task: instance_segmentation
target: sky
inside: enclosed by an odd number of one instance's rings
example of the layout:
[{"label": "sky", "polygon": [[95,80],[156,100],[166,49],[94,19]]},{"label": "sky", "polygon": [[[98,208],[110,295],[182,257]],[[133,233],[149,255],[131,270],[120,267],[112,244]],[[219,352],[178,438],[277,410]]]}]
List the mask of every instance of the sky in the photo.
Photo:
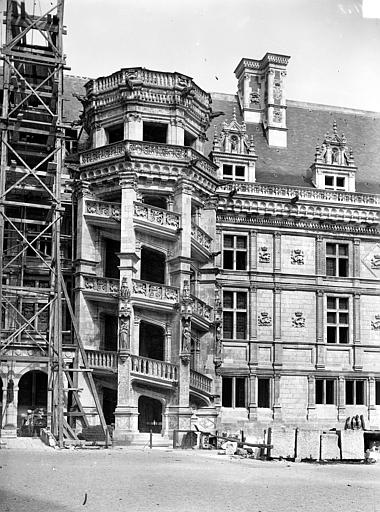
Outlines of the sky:
[{"label": "sky", "polygon": [[[380,29],[380,0],[65,0],[65,24],[68,30],[63,44],[71,74],[93,78],[110,74],[122,68],[139,66],[157,70],[181,72],[192,77],[199,86],[209,92],[235,93],[238,86],[233,71],[242,57],[260,59],[268,52],[289,55],[287,82],[287,99],[369,110],[380,111],[379,77]],[[37,9],[44,0],[34,0]]]}]

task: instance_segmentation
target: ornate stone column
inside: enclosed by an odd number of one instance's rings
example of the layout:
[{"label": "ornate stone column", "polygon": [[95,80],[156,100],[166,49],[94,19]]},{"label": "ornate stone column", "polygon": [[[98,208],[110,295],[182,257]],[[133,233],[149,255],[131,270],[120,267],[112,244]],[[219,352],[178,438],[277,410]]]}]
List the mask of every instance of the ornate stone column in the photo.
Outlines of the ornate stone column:
[{"label": "ornate stone column", "polygon": [[172,358],[172,328],[171,324],[167,323],[165,327],[165,347],[164,360],[168,362],[171,362]]},{"label": "ornate stone column", "polygon": [[253,230],[250,231],[249,242],[249,266],[248,270],[252,272],[256,272],[257,270],[257,232]]},{"label": "ornate stone column", "polygon": [[361,332],[360,325],[360,314],[361,316],[360,307],[360,293],[354,293],[353,300],[353,352],[353,369],[356,371],[361,371],[363,368],[363,349],[361,345],[360,332]]},{"label": "ornate stone column", "polygon": [[360,276],[361,263],[360,254],[360,239],[354,239],[353,250],[353,277],[355,278],[359,278]]},{"label": "ornate stone column", "polygon": [[319,277],[325,275],[325,263],[324,252],[323,248],[324,242],[323,238],[321,235],[317,235],[316,240],[316,247],[315,251],[316,263],[316,276]]}]

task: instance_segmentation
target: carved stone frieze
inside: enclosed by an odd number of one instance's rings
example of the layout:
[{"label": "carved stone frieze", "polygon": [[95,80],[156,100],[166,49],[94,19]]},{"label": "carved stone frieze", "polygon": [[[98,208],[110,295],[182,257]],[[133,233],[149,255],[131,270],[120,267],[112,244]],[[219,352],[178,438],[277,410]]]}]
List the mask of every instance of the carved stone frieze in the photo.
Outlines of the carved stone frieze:
[{"label": "carved stone frieze", "polygon": [[176,213],[167,211],[165,210],[141,203],[134,203],[134,216],[139,219],[145,220],[154,224],[171,228],[178,229],[180,225],[180,215]]},{"label": "carved stone frieze", "polygon": [[380,314],[374,316],[374,320],[371,321],[371,329],[373,330],[380,331]]},{"label": "carved stone frieze", "polygon": [[92,215],[96,215],[96,216],[112,218],[120,222],[121,216],[121,205],[117,203],[109,203],[98,201],[94,201],[86,200],[86,213]]},{"label": "carved stone frieze", "polygon": [[259,248],[259,262],[262,263],[270,263],[271,259],[271,255],[267,247],[265,246],[263,246]]},{"label": "carved stone frieze", "polygon": [[196,224],[192,223],[191,236],[195,241],[199,243],[202,247],[208,251],[212,250],[211,249],[212,237],[209,235],[203,230],[198,226]]},{"label": "carved stone frieze", "polygon": [[133,294],[139,296],[155,300],[166,301],[172,304],[179,302],[179,293],[178,289],[168,286],[148,282],[139,280],[133,280]]},{"label": "carved stone frieze", "polygon": [[273,121],[279,123],[281,123],[282,122],[283,114],[281,109],[274,109],[273,114]]},{"label": "carved stone frieze", "polygon": [[380,254],[374,254],[372,258],[371,259],[371,268],[374,269],[380,270]]},{"label": "carved stone frieze", "polygon": [[96,277],[97,276],[83,276],[84,287],[86,291],[93,292],[97,292],[113,294],[119,294],[119,281],[116,279]]}]

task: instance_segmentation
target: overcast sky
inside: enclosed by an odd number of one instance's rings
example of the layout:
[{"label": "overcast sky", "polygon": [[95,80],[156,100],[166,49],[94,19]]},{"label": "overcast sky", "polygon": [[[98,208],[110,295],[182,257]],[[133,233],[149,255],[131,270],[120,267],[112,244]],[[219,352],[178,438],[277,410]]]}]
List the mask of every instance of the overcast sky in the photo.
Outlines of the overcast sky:
[{"label": "overcast sky", "polygon": [[375,6],[379,12],[380,0],[65,0],[65,22],[68,34],[64,39],[64,49],[72,74],[90,77],[104,76],[125,67],[141,66],[152,69],[181,72],[194,78],[198,85],[208,91],[235,93],[237,86],[233,71],[242,57],[260,59],[267,51],[292,56],[288,66],[287,94],[290,99],[380,111],[380,65],[380,19],[363,17],[363,2],[365,16],[376,16]]}]

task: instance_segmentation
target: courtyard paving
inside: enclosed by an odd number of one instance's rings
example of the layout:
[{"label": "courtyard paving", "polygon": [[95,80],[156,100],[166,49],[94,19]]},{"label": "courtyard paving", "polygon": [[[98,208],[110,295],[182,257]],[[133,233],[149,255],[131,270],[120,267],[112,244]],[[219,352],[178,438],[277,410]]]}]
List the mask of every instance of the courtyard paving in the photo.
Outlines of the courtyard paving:
[{"label": "courtyard paving", "polygon": [[321,512],[380,512],[380,464],[366,465],[325,465],[276,461],[269,462],[234,458],[219,455],[215,452],[149,449],[77,450],[48,450],[2,449],[0,453],[0,512],[77,512],[149,512],[153,511],[182,512],[238,512],[292,512],[296,511]]}]

